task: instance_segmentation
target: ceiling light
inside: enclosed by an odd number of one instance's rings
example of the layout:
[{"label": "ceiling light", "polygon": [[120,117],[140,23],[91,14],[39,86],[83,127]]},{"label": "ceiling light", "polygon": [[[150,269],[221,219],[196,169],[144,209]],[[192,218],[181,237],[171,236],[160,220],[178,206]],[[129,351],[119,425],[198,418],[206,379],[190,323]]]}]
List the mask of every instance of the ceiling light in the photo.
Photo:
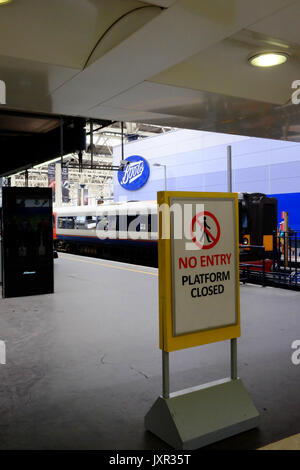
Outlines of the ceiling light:
[{"label": "ceiling light", "polygon": [[13,0],[0,0],[0,5],[4,5],[9,3]]},{"label": "ceiling light", "polygon": [[266,52],[264,53],[259,53],[253,56],[252,56],[248,59],[251,65],[258,67],[270,67],[278,65],[285,63],[288,59],[288,54],[281,52]]}]

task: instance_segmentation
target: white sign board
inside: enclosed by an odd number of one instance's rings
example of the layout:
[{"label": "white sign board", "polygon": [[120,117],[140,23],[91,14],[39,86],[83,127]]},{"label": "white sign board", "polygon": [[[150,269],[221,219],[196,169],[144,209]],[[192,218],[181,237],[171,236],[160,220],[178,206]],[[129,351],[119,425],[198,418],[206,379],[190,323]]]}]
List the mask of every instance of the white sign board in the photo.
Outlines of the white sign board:
[{"label": "white sign board", "polygon": [[187,225],[190,229],[183,231],[182,237],[176,239],[175,232],[178,227],[174,228],[175,218],[171,218],[171,249],[172,271],[172,303],[173,335],[176,336],[234,325],[238,323],[237,257],[237,229],[236,208],[234,198],[201,198],[193,199],[192,198],[170,198],[170,205],[179,204],[182,208],[183,214],[185,204],[192,204],[193,209]]}]

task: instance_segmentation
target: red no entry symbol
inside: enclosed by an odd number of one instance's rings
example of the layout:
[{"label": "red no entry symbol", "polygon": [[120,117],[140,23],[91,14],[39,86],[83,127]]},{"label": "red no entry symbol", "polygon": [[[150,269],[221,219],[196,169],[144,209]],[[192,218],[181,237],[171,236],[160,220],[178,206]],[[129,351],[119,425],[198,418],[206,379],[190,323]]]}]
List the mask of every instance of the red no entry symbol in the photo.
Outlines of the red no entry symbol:
[{"label": "red no entry symbol", "polygon": [[[202,211],[204,212],[200,212],[193,217],[191,224],[191,233],[192,241],[201,249],[210,249],[214,247],[218,242],[220,238],[220,225],[216,217],[212,213],[207,211]],[[197,224],[200,229],[200,237],[197,238],[196,232]]]}]

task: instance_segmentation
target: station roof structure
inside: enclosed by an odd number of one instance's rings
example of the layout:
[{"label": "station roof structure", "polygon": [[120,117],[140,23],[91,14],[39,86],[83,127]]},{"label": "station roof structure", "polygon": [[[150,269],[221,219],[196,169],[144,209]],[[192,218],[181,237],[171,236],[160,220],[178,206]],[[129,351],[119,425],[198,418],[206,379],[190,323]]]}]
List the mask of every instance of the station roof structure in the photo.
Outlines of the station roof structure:
[{"label": "station roof structure", "polygon": [[[300,15],[300,0],[142,0],[22,0],[13,0],[0,7],[0,79],[6,82],[7,100],[0,110],[45,115],[49,117],[48,124],[51,128],[51,115],[79,118],[92,118],[108,122],[127,121],[286,140],[300,141],[300,105],[292,104],[293,82],[300,78],[300,37],[297,19]],[[278,52],[286,54],[288,60],[284,64],[269,68],[253,67],[249,62],[250,57],[261,52]]]}]

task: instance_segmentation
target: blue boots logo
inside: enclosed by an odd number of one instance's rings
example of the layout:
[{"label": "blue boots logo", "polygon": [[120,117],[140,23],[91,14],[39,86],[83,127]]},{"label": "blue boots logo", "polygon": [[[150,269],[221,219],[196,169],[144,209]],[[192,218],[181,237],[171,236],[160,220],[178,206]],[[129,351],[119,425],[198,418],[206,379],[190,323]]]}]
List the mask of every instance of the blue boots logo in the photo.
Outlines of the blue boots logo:
[{"label": "blue boots logo", "polygon": [[129,190],[136,190],[140,188],[145,185],[148,179],[150,174],[150,170],[149,165],[146,160],[142,157],[137,155],[133,155],[126,158],[129,163],[128,165],[124,167],[124,171],[118,171],[118,179],[119,183],[124,189]]}]

